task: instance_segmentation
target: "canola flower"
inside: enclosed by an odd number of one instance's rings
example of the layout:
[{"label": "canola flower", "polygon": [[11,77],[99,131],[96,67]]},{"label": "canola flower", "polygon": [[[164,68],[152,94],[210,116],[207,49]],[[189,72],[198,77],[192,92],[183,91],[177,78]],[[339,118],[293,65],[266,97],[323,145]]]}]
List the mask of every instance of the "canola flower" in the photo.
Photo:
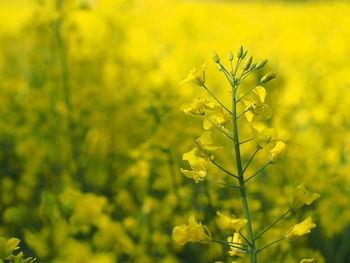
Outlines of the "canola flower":
[{"label": "canola flower", "polygon": [[301,223],[297,224],[292,227],[287,231],[285,236],[287,239],[291,239],[299,237],[307,234],[310,233],[311,229],[315,228],[316,226],[317,225],[312,222],[312,218],[310,216],[303,221]]},{"label": "canola flower", "polygon": [[[236,189],[240,195],[243,214],[243,219],[238,219],[229,217],[217,211],[219,228],[235,232],[225,240],[212,239],[205,235],[203,226],[196,222],[193,216],[190,217],[188,225],[175,226],[173,230],[173,240],[182,245],[189,241],[193,242],[206,240],[229,246],[228,254],[233,258],[247,255],[250,263],[258,263],[258,253],[286,239],[292,239],[309,233],[316,226],[309,217],[302,222],[288,229],[285,235],[276,240],[259,247],[257,241],[261,237],[291,212],[304,205],[309,205],[320,196],[316,193],[311,194],[301,185],[297,187],[293,194],[291,207],[284,213],[259,233],[255,234],[249,208],[247,183],[256,177],[270,165],[276,163],[279,159],[283,158],[286,151],[286,143],[278,138],[275,130],[257,122],[268,119],[272,117],[272,109],[265,102],[267,91],[261,84],[267,83],[275,78],[275,73],[269,73],[263,76],[257,84],[241,95],[237,96],[240,85],[248,75],[265,66],[267,62],[266,60],[253,64],[253,57],[246,58],[248,51],[241,46],[238,50],[236,56],[237,57],[235,67],[232,62],[234,58],[232,52],[227,55],[231,67],[228,71],[223,65],[219,56],[214,52],[212,57],[219,71],[223,73],[230,84],[232,96],[230,111],[205,85],[205,74],[204,67],[199,70],[193,70],[182,83],[193,82],[197,85],[203,87],[219,105],[215,105],[206,100],[196,99],[192,104],[185,104],[180,108],[183,112],[204,117],[203,128],[206,132],[196,141],[196,146],[190,152],[183,154],[183,160],[187,160],[192,170],[186,170],[181,168],[181,172],[187,177],[193,179],[197,184],[206,179],[210,182]],[[211,145],[215,142],[207,130],[214,128],[233,143],[234,157],[236,168],[236,175],[216,162],[214,155],[208,156],[208,151],[218,150],[218,147]],[[267,163],[254,173],[248,177],[244,174],[262,148],[267,154]],[[231,184],[211,179],[208,175],[208,169],[212,164],[228,175],[234,180],[236,184]],[[254,138],[241,142],[239,138],[238,120],[244,115],[251,128],[253,137]],[[241,144],[250,142],[255,141],[256,149],[243,167],[241,151]],[[241,114],[237,111],[242,108]]]},{"label": "canola flower", "polygon": [[210,240],[210,234],[206,233],[206,228],[200,223],[198,223],[194,215],[191,215],[188,220],[188,224],[184,224],[179,226],[174,227],[172,234],[172,237],[178,244],[183,245],[188,242],[196,242]]},{"label": "canola flower", "polygon": [[3,261],[1,260],[5,260],[5,262],[14,263],[33,263],[36,259],[31,257],[27,258],[24,258],[24,255],[22,251],[15,254],[13,253],[20,248],[19,243],[20,243],[20,239],[16,238],[5,239],[4,237],[0,237],[0,259],[2,263]]}]

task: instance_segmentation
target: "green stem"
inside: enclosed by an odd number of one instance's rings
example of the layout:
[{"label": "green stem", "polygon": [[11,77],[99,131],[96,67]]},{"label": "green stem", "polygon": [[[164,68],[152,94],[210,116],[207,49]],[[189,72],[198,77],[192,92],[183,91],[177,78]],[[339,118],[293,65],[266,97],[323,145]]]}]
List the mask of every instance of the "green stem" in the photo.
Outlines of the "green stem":
[{"label": "green stem", "polygon": [[250,141],[254,140],[254,138],[250,138],[250,139],[245,140],[241,142],[240,141],[240,145]]},{"label": "green stem", "polygon": [[237,101],[237,104],[239,102],[252,91],[258,87],[258,85],[254,86],[256,87],[251,88],[240,97]]},{"label": "green stem", "polygon": [[243,175],[245,173],[246,169],[247,169],[254,158],[256,154],[257,154],[260,149],[261,148],[257,148],[256,150],[251,157],[243,170]]},{"label": "green stem", "polygon": [[206,177],[207,180],[211,182],[225,186],[236,189],[240,189],[241,187],[237,185],[235,185],[223,183],[208,177]]},{"label": "green stem", "polygon": [[267,163],[255,173],[245,180],[245,184],[246,183],[249,181],[261,172],[269,165],[272,163],[270,162]]},{"label": "green stem", "polygon": [[218,99],[205,85],[204,83],[203,85],[202,85],[205,90],[221,105],[231,116],[232,114],[232,112]]},{"label": "green stem", "polygon": [[254,109],[251,107],[249,107],[249,108],[240,113],[236,118],[237,118],[237,120],[243,115],[247,112],[251,111],[252,110]]},{"label": "green stem", "polygon": [[[237,110],[236,93],[237,89],[236,85],[232,85],[232,108],[233,118],[232,117],[233,124],[233,133],[234,147],[236,162],[237,171],[239,179],[239,183],[241,187],[240,189],[240,193],[243,210],[243,216],[247,221],[246,228],[247,234],[247,238],[250,244],[251,244],[251,248],[249,252],[250,263],[257,263],[255,248],[253,231],[248,204],[247,196],[243,174],[242,164],[240,150],[240,146],[238,133],[237,116]],[[236,68],[234,75],[236,74],[237,70],[237,65]],[[240,60],[236,63],[238,64]]]},{"label": "green stem", "polygon": [[[241,247],[242,245],[246,245],[248,244],[244,244],[232,242],[217,240],[211,240],[212,242],[228,246],[231,248],[235,248],[241,250],[238,252],[247,254],[249,251],[250,250]],[[235,244],[239,244],[239,246],[237,245],[233,245]]]},{"label": "green stem", "polygon": [[267,227],[260,233],[255,237],[255,241],[256,240],[260,237],[270,229],[277,223],[282,219],[288,214],[290,214],[288,213],[292,211],[290,209],[288,210],[284,213],[271,224]]},{"label": "green stem", "polygon": [[252,245],[249,241],[241,232],[240,230],[239,234],[248,244],[251,248],[252,246]]},{"label": "green stem", "polygon": [[239,178],[239,177],[233,174],[224,168],[213,160],[211,160],[212,163],[221,170],[231,176],[237,179]]},{"label": "green stem", "polygon": [[224,130],[215,124],[209,117],[205,116],[204,116],[206,120],[207,120],[217,129],[224,135],[231,140],[233,140],[232,136],[229,134]]},{"label": "green stem", "polygon": [[282,237],[264,246],[256,251],[256,254],[273,245],[281,241],[286,239],[286,237]]}]

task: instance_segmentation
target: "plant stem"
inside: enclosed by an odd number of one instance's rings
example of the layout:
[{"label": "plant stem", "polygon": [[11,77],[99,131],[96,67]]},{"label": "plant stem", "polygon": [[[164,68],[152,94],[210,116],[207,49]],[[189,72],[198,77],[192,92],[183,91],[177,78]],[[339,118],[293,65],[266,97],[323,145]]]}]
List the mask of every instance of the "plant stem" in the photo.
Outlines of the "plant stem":
[{"label": "plant stem", "polygon": [[249,139],[248,139],[240,142],[240,145],[253,140],[255,139],[253,138]]},{"label": "plant stem", "polygon": [[229,134],[224,130],[215,124],[209,117],[205,116],[204,116],[206,120],[207,120],[217,129],[224,135],[231,140],[233,140],[233,138],[229,135],[231,134]]},{"label": "plant stem", "polygon": [[248,254],[249,250],[248,250],[244,248],[240,247],[242,245],[245,245],[243,244],[239,244],[241,245],[239,246],[235,245],[229,243],[233,243],[231,242],[224,241],[218,240],[211,240],[212,242],[227,246],[231,248],[239,249],[239,252],[237,249],[237,252],[242,253]]},{"label": "plant stem", "polygon": [[264,246],[256,251],[256,254],[269,247],[285,239],[286,239],[286,237],[282,237]]},{"label": "plant stem", "polygon": [[269,165],[272,163],[270,162],[267,163],[261,168],[256,172],[248,178],[245,180],[245,184],[246,183],[249,181],[261,172]]},{"label": "plant stem", "polygon": [[239,178],[239,177],[230,172],[217,163],[213,160],[211,160],[212,163],[221,170],[231,176],[237,179]]},{"label": "plant stem", "polygon": [[232,112],[218,99],[205,85],[204,83],[203,85],[202,85],[205,90],[221,105],[231,116],[232,114]]},{"label": "plant stem", "polygon": [[[243,216],[247,221],[246,228],[247,234],[247,238],[250,244],[251,244],[251,248],[249,252],[250,263],[257,263],[255,248],[253,231],[248,204],[247,196],[243,174],[242,164],[240,150],[240,146],[238,133],[237,116],[237,107],[236,96],[237,88],[236,84],[232,85],[232,110],[233,118],[232,117],[233,124],[233,133],[234,147],[236,163],[238,178],[239,176],[240,193],[243,210]],[[237,64],[234,74],[235,75],[237,71]],[[236,81],[233,82],[236,83]],[[237,63],[238,64],[239,60]]]},{"label": "plant stem", "polygon": [[284,213],[272,223],[268,226],[260,233],[255,237],[255,241],[256,240],[260,237],[266,232],[270,229],[277,223],[282,219],[290,212],[292,211],[290,209],[288,210]]},{"label": "plant stem", "polygon": [[243,170],[243,175],[244,173],[249,166],[252,161],[253,160],[255,156],[258,152],[260,149],[261,148],[257,148],[256,150],[251,157],[246,165]]},{"label": "plant stem", "polygon": [[208,177],[206,177],[207,180],[211,182],[225,186],[236,189],[240,189],[240,186],[236,185],[228,184],[218,181]]}]

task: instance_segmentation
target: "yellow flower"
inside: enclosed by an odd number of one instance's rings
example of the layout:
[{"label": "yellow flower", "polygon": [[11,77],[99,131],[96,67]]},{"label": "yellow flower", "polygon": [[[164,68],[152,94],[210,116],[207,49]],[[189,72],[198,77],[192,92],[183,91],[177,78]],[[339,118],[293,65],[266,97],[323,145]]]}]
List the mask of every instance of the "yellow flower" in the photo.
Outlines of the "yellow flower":
[{"label": "yellow flower", "polygon": [[174,227],[172,233],[172,237],[174,241],[181,245],[184,245],[189,239],[188,226],[185,224],[182,225]]},{"label": "yellow flower", "polygon": [[181,245],[183,245],[188,242],[195,242],[208,240],[210,239],[208,235],[205,232],[204,228],[201,223],[198,223],[194,215],[191,215],[188,220],[188,225],[184,224],[179,226],[174,227],[172,235],[172,237],[174,241]]},{"label": "yellow flower", "polygon": [[185,79],[181,81],[181,84],[188,83],[186,82],[191,82],[191,81],[195,83],[195,84],[199,86],[203,86],[205,82],[205,72],[206,64],[208,63],[204,63],[199,69],[197,68],[192,69]]},{"label": "yellow flower", "polygon": [[[210,162],[210,158],[206,155],[200,153],[196,147],[195,147],[190,152],[183,154],[183,160],[187,160],[192,170],[186,170],[181,168],[181,172],[187,177],[192,179],[197,183],[202,180],[204,180],[207,174],[207,170],[210,166],[211,160]],[[201,154],[201,156],[197,155]]]},{"label": "yellow flower", "polygon": [[[230,246],[230,251],[228,252],[230,256],[240,256],[243,254],[241,253],[240,252],[240,248],[244,248],[243,247],[242,245],[234,244],[229,244]],[[233,237],[228,237],[227,240],[229,242],[238,243],[242,243],[242,239],[240,238],[239,233],[234,233]]]},{"label": "yellow flower", "polygon": [[316,261],[312,258],[308,259],[303,259],[299,262],[302,263],[313,263]]},{"label": "yellow flower", "polygon": [[297,238],[298,237],[307,234],[311,232],[311,229],[315,228],[316,226],[317,225],[312,222],[312,218],[310,216],[300,223],[295,225],[289,229],[286,233],[285,237],[289,239]]},{"label": "yellow flower", "polygon": [[284,142],[280,141],[278,141],[274,147],[270,150],[268,158],[270,162],[274,162],[278,159],[283,157],[285,153],[286,149],[286,144]]},{"label": "yellow flower", "polygon": [[217,212],[217,214],[219,217],[218,224],[219,222],[219,227],[220,227],[227,230],[231,230],[235,232],[238,232],[246,225],[247,221],[246,219],[237,219],[229,217],[219,212]]},{"label": "yellow flower", "polygon": [[5,238],[1,237],[0,237],[0,259],[7,259],[8,257],[12,255],[13,251],[17,250],[19,247],[20,240],[17,238],[11,238],[7,240]]},{"label": "yellow flower", "polygon": [[272,115],[272,111],[270,107],[266,104],[264,103],[266,95],[266,90],[261,86],[257,86],[247,97],[243,99],[243,102],[246,107],[245,110],[247,111],[245,114],[246,119],[250,122],[252,122],[254,118],[261,119],[269,119]]},{"label": "yellow flower", "polygon": [[194,183],[199,183],[199,181],[201,181],[205,179],[207,174],[207,170],[190,170],[186,170],[181,168],[180,170],[186,177],[194,180],[196,182]]},{"label": "yellow flower", "polygon": [[211,145],[213,144],[213,140],[211,136],[211,132],[210,131],[208,132],[204,132],[197,140],[198,148],[199,146],[200,150],[213,151],[218,149],[222,147]]},{"label": "yellow flower", "polygon": [[311,193],[305,189],[304,185],[302,184],[298,186],[297,186],[295,190],[294,191],[292,200],[291,204],[291,208],[293,209],[297,209],[303,206],[304,205],[309,205],[314,201],[320,197],[320,195],[316,193]]},{"label": "yellow flower", "polygon": [[259,146],[259,147],[264,148],[271,149],[275,146],[276,142],[277,133],[275,129],[272,128],[268,128],[261,124],[255,124],[251,126],[253,134],[253,135]]},{"label": "yellow flower", "polygon": [[187,114],[192,113],[190,114],[200,115],[204,115],[207,110],[215,107],[215,104],[205,99],[200,98],[196,98],[192,103],[186,103],[180,106],[180,110]]},{"label": "yellow flower", "polygon": [[206,130],[208,130],[212,128],[214,124],[219,127],[220,127],[232,120],[232,116],[228,113],[220,106],[216,106],[212,108],[207,110],[205,113],[205,114],[208,119],[205,119],[203,122],[203,128]]}]

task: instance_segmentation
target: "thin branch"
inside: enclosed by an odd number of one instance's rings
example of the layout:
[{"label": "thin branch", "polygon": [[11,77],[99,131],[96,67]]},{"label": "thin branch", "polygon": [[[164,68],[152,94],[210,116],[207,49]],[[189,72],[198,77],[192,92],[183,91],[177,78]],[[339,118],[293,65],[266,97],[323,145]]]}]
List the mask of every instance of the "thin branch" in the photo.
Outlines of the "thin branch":
[{"label": "thin branch", "polygon": [[251,111],[252,109],[252,107],[250,107],[246,110],[245,110],[239,114],[236,118],[237,120],[243,115],[247,112]]},{"label": "thin branch", "polygon": [[232,114],[232,112],[218,99],[205,85],[204,83],[203,85],[202,85],[205,90],[221,105],[231,116]]},{"label": "thin branch", "polygon": [[218,126],[208,117],[204,115],[205,119],[207,120],[217,129],[224,135],[231,140],[233,140],[232,136],[229,134],[224,130]]},{"label": "thin branch", "polygon": [[256,251],[256,254],[269,247],[281,241],[286,239],[286,237],[282,237],[264,246]]},{"label": "thin branch", "polygon": [[244,173],[249,166],[252,161],[254,158],[256,154],[257,154],[260,149],[261,148],[257,148],[256,150],[250,158],[243,170],[242,174],[244,174]]},{"label": "thin branch", "polygon": [[288,214],[291,212],[291,209],[290,209],[285,212],[279,217],[271,224],[267,227],[260,233],[256,236],[254,240],[256,240],[260,237],[270,229],[277,223],[282,219]]},{"label": "thin branch", "polygon": [[230,172],[217,163],[213,160],[211,158],[211,162],[217,167],[224,172],[233,177],[237,179],[239,179],[239,177]]},{"label": "thin branch", "polygon": [[239,143],[239,144],[243,144],[250,141],[254,140],[254,138],[250,138],[250,139],[245,140]]},{"label": "thin branch", "polygon": [[237,98],[237,103],[240,101],[252,91],[259,86],[256,85],[255,87],[251,88],[246,92],[238,99]]},{"label": "thin branch", "polygon": [[254,247],[253,246],[249,240],[240,232],[239,231],[240,236],[247,242],[250,247]]},{"label": "thin branch", "polygon": [[239,185],[235,185],[223,183],[208,177],[206,177],[207,180],[211,182],[225,186],[236,189],[240,189],[241,187]]},{"label": "thin branch", "polygon": [[244,248],[240,246],[248,246],[247,244],[241,243],[230,242],[226,241],[216,240],[211,240],[212,242],[228,246],[231,248],[234,248],[242,250],[238,252],[247,253],[249,251],[248,248]]},{"label": "thin branch", "polygon": [[270,162],[267,163],[255,173],[249,177],[249,178],[245,180],[245,184],[246,183],[249,181],[261,172],[269,165],[272,163]]}]

